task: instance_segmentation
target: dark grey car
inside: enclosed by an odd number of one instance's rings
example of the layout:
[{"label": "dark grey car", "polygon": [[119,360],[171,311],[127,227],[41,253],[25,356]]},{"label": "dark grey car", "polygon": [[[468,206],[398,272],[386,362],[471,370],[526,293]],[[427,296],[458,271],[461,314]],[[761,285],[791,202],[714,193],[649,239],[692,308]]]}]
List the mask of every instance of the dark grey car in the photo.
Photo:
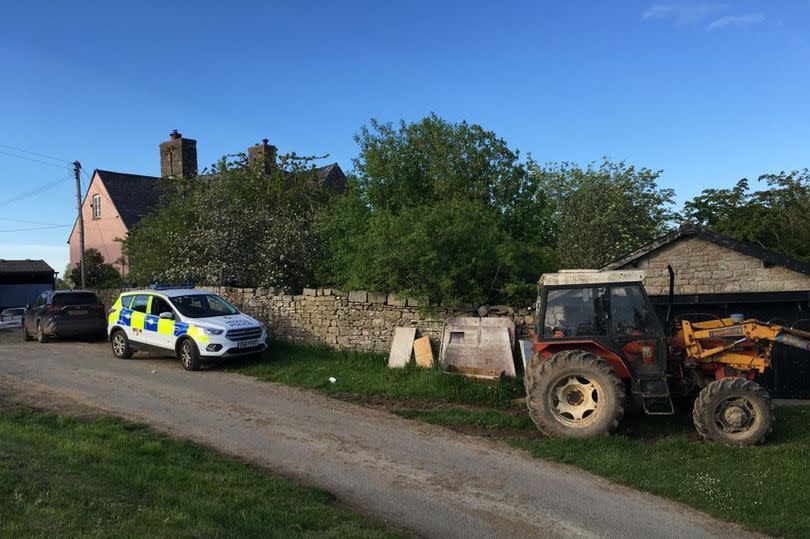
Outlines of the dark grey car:
[{"label": "dark grey car", "polygon": [[23,333],[26,340],[32,340],[34,335],[39,342],[46,342],[49,337],[101,336],[106,334],[106,312],[104,306],[93,292],[85,291],[44,291],[33,302],[26,307],[22,322]]}]

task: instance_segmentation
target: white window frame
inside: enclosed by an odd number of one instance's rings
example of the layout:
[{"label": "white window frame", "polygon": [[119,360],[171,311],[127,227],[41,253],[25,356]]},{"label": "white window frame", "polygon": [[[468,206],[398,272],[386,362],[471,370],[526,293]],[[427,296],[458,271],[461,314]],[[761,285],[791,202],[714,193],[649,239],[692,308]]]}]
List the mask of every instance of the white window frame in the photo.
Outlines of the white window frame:
[{"label": "white window frame", "polygon": [[93,215],[93,219],[101,219],[101,194],[94,194],[92,199]]}]

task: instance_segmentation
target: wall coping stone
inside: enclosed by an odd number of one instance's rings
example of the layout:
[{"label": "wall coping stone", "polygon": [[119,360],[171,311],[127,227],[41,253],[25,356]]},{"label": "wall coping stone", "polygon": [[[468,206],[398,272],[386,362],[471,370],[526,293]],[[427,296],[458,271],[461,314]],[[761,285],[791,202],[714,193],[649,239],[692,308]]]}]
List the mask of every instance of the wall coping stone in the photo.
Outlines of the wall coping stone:
[{"label": "wall coping stone", "polygon": [[348,294],[348,302],[365,303],[368,301],[368,291],[350,291]]}]

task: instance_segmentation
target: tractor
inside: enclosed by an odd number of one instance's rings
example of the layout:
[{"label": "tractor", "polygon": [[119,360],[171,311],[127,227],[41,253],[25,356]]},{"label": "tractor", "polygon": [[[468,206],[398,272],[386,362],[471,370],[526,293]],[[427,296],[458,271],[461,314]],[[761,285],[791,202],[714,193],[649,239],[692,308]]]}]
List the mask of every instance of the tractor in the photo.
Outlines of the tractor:
[{"label": "tractor", "polygon": [[658,317],[643,287],[643,272],[635,270],[602,271],[594,270],[572,270],[541,275],[536,312],[536,327],[532,334],[533,354],[525,369],[524,375],[529,413],[540,430],[551,437],[588,438],[613,431],[620,424],[626,408],[634,406],[648,415],[673,415],[676,411],[676,403],[693,402],[692,417],[697,431],[704,439],[731,445],[750,445],[761,443],[772,429],[773,407],[769,393],[753,380],[770,365],[771,352],[775,343],[810,350],[810,333],[745,318],[737,313],[729,317],[697,320],[698,316],[686,315],[671,319],[674,272],[670,269],[670,302],[664,324]]}]

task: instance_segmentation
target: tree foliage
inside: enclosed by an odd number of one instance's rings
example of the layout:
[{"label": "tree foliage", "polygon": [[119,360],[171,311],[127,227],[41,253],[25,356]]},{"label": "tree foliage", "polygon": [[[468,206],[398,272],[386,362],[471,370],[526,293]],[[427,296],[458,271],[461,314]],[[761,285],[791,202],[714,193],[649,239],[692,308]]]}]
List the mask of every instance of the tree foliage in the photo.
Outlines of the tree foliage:
[{"label": "tree foliage", "polygon": [[747,179],[742,179],[731,189],[707,189],[684,205],[683,219],[704,226],[716,232],[759,245],[806,261],[810,261],[810,177],[808,169],[761,175],[758,181],[766,183],[767,189],[752,192]]},{"label": "tree foliage", "polygon": [[[85,286],[89,288],[108,288],[120,286],[122,282],[121,276],[116,267],[104,261],[104,258],[100,251],[94,248],[85,249]],[[75,267],[68,266],[65,271],[65,278],[62,286],[70,284],[72,288],[81,288],[81,271],[78,263]]]},{"label": "tree foliage", "polygon": [[321,230],[328,241],[328,258],[322,270],[322,279],[342,287],[405,292],[433,302],[456,303],[527,299],[540,272],[554,266],[546,201],[518,156],[501,138],[475,124],[450,123],[432,115],[415,123],[398,125],[373,121],[355,137],[361,151],[354,163],[354,176],[347,194],[334,201],[322,215]]},{"label": "tree foliage", "polygon": [[599,268],[617,257],[641,246],[666,232],[676,216],[672,209],[674,194],[673,190],[660,188],[656,182],[662,172],[628,165],[624,162],[612,162],[606,157],[599,164],[591,163],[584,169],[572,163],[566,162],[541,165],[534,163],[530,165],[531,174],[551,204],[553,221],[555,225],[557,250],[561,266],[567,268]]},{"label": "tree foliage", "polygon": [[130,232],[123,245],[131,269],[128,278],[135,283],[191,281],[209,284],[250,287],[277,286],[293,290],[312,284],[320,247],[313,225],[315,212],[326,200],[328,194],[318,181],[312,158],[285,154],[266,174],[261,162],[250,164],[244,154],[224,158],[201,176],[189,179],[163,179],[163,200],[159,211],[142,219]]}]

